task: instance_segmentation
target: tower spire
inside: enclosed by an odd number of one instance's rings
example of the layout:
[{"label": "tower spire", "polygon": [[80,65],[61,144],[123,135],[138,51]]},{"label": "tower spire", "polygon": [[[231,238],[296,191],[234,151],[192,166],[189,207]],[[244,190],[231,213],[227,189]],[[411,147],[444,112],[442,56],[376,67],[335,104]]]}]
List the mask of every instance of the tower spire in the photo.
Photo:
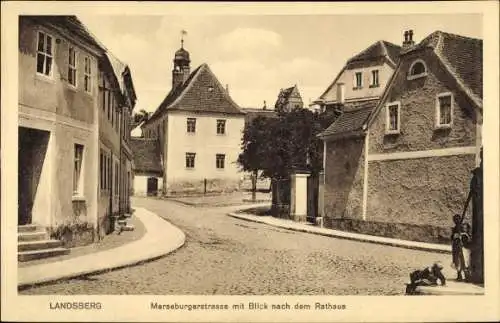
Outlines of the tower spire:
[{"label": "tower spire", "polygon": [[187,31],[183,29],[182,31],[181,29],[181,48],[183,48],[184,40],[184,35],[187,35]]}]

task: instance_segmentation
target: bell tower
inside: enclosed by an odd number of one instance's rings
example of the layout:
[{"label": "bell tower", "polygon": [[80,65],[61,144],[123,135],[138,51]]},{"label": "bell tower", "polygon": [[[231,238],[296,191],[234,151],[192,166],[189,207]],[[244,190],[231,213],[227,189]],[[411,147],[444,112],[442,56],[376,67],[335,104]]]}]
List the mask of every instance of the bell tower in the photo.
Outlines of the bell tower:
[{"label": "bell tower", "polygon": [[183,48],[184,41],[184,37],[187,33],[184,29],[181,33],[181,48],[175,52],[173,63],[172,78],[172,90],[186,81],[190,74],[190,56],[188,51]]}]

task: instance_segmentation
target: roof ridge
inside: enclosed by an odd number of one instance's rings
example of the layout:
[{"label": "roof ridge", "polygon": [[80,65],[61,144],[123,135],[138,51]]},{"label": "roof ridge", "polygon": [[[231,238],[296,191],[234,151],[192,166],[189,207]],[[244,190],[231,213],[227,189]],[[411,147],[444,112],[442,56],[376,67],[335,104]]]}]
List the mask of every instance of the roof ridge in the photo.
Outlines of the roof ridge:
[{"label": "roof ridge", "polygon": [[447,32],[439,30],[438,30],[434,32],[437,32],[446,35],[452,36],[452,37],[468,39],[478,41],[483,41],[483,39],[479,38],[471,37],[458,34]]}]

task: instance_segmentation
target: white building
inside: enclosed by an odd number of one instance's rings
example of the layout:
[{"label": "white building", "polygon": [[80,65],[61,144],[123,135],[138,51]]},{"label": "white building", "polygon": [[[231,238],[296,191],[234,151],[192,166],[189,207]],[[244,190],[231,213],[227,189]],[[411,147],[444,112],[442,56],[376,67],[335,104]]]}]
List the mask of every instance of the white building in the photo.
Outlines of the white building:
[{"label": "white building", "polygon": [[196,192],[214,192],[231,191],[239,188],[241,176],[237,162],[238,155],[241,151],[241,140],[244,128],[245,114],[233,100],[206,64],[201,65],[191,72],[189,53],[182,47],[175,54],[172,75],[172,89],[150,118],[141,128],[146,139],[156,139],[159,145],[160,158],[163,169],[163,193],[168,194]]}]

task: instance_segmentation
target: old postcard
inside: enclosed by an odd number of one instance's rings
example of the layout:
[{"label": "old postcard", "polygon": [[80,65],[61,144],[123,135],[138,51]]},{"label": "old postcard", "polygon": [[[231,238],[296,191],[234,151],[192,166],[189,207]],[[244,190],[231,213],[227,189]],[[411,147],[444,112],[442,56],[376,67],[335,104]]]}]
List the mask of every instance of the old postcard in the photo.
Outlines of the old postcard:
[{"label": "old postcard", "polygon": [[2,144],[1,148],[2,256],[2,321],[257,321],[378,321],[495,321],[499,320],[499,254],[498,159],[499,83],[498,2],[291,3],[25,2],[2,2]]}]

